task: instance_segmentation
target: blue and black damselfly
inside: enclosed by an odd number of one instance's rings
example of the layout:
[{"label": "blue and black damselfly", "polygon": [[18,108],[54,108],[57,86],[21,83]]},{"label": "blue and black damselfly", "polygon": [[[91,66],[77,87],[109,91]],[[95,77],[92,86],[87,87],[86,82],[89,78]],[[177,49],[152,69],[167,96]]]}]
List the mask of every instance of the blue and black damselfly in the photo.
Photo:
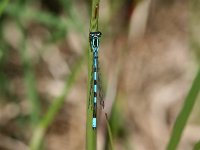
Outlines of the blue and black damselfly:
[{"label": "blue and black damselfly", "polygon": [[97,128],[97,101],[99,101],[102,108],[104,108],[103,93],[102,95],[101,89],[101,85],[99,71],[99,63],[98,58],[99,44],[100,40],[99,39],[101,36],[101,32],[90,32],[89,39],[91,48],[93,55],[92,75],[90,85],[91,83],[90,94],[89,107],[91,104],[91,99],[93,99],[93,103],[92,107],[93,109],[92,124],[92,128],[95,129]]}]

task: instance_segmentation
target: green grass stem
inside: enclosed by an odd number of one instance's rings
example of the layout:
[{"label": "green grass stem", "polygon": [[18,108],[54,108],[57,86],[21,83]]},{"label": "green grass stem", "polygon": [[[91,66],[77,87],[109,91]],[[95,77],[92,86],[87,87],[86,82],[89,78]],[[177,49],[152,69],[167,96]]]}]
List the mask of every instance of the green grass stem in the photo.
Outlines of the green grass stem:
[{"label": "green grass stem", "polygon": [[65,86],[60,96],[54,99],[52,104],[48,110],[46,114],[43,118],[39,124],[35,129],[31,142],[31,150],[39,150],[42,144],[42,141],[45,135],[46,131],[48,127],[53,121],[56,115],[62,106],[65,100],[65,98],[69,93],[70,90],[74,84],[76,78],[78,74],[81,69],[85,56],[82,56],[77,62],[68,78],[67,78]]},{"label": "green grass stem", "polygon": [[34,127],[39,121],[40,117],[40,104],[38,94],[37,96],[36,84],[35,84],[36,82],[32,65],[29,57],[27,52],[26,45],[26,37],[25,33],[21,27],[20,27],[22,30],[23,36],[19,50],[20,59],[21,59],[24,72],[25,85],[27,93],[28,100],[30,101],[31,109],[31,123]]},{"label": "green grass stem", "polygon": [[168,144],[167,149],[168,150],[176,150],[179,143],[181,139],[182,134],[186,125],[188,119],[192,111],[194,105],[197,99],[200,89],[200,69],[199,69],[195,78],[192,84],[192,86],[186,98],[182,108],[175,122],[172,132],[171,137]]},{"label": "green grass stem", "polygon": [[108,120],[107,114],[105,114],[106,118],[106,121],[108,132],[110,142],[111,150],[114,150],[114,146],[113,141],[112,131]]},{"label": "green grass stem", "polygon": [[[93,110],[89,108],[88,110],[88,108],[90,93],[90,83],[92,71],[92,65],[93,59],[91,49],[89,45],[88,54],[88,75],[87,92],[87,105],[86,110],[87,108],[87,113],[86,136],[86,150],[96,150],[97,140],[97,135],[96,130],[93,130],[92,125],[92,120]],[[92,0],[91,14],[90,23],[90,32],[93,32],[98,31],[98,27],[99,9],[99,0]]]}]

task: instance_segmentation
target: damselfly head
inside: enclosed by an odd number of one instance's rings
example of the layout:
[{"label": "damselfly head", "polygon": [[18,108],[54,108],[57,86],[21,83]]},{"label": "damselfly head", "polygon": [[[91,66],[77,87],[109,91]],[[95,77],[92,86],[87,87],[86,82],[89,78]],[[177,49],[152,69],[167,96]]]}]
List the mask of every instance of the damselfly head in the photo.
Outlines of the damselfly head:
[{"label": "damselfly head", "polygon": [[99,43],[99,37],[101,37],[101,32],[97,31],[98,32],[90,32],[89,38],[90,40],[91,47],[94,52],[98,51]]},{"label": "damselfly head", "polygon": [[97,38],[101,37],[101,34],[103,34],[99,31],[95,31],[97,32],[90,32],[89,36],[91,40],[93,38]]}]

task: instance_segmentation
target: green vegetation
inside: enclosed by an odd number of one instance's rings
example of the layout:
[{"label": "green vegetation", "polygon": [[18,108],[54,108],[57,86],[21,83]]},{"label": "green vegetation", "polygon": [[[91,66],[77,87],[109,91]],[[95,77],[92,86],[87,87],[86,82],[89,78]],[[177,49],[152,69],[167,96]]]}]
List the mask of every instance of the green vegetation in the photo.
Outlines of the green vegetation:
[{"label": "green vegetation", "polygon": [[0,2],[0,16],[1,16],[8,4],[9,0],[4,0]]},{"label": "green vegetation", "polygon": [[195,145],[193,149],[194,150],[200,150],[200,141],[198,141]]},{"label": "green vegetation", "polygon": [[200,70],[199,70],[194,80],[191,88],[187,96],[184,104],[183,105],[182,109],[179,114],[176,120],[169,143],[167,147],[167,150],[176,150],[177,148],[177,146],[180,141],[183,131],[185,127],[190,114],[197,99],[200,89]]},{"label": "green vegetation", "polygon": [[[85,61],[86,55],[81,56],[73,67],[69,76],[67,77],[64,89],[58,97],[53,100],[53,102],[48,109],[45,115],[41,116],[41,101],[38,95],[36,88],[36,83],[34,68],[35,67],[31,60],[27,51],[27,42],[28,36],[26,28],[23,23],[32,22],[36,22],[56,31],[56,34],[53,33],[51,37],[44,43],[43,50],[49,44],[55,42],[55,35],[57,39],[56,41],[60,38],[64,38],[67,30],[72,28],[77,29],[82,33],[84,32],[80,27],[80,22],[77,23],[73,18],[74,13],[72,9],[68,9],[69,13],[71,13],[71,16],[64,20],[62,20],[57,16],[45,11],[37,10],[25,4],[15,2],[10,3],[7,5],[9,1],[5,0],[0,3],[0,15],[4,13],[4,15],[15,18],[13,21],[16,21],[17,26],[23,37],[22,38],[19,47],[19,54],[21,62],[23,67],[25,88],[26,86],[27,99],[30,100],[31,112],[31,124],[33,131],[33,136],[31,140],[30,146],[31,150],[36,150],[43,149],[43,145],[44,137],[48,128],[53,121],[57,113],[63,105],[66,98],[70,90],[73,86],[76,78],[80,71]],[[6,42],[1,44],[1,48],[2,58],[7,55],[5,50],[11,47]],[[8,79],[4,78],[4,76],[1,71],[1,80],[6,83]],[[4,41],[4,37],[1,33],[1,41]],[[62,37],[57,36],[61,31],[62,33]],[[4,48],[2,44],[5,44]]]},{"label": "green vegetation", "polygon": [[54,99],[52,104],[48,110],[46,114],[43,118],[38,124],[39,125],[35,128],[33,136],[31,143],[31,150],[37,150],[41,147],[42,143],[45,133],[49,126],[53,121],[57,113],[60,109],[64,103],[65,97],[67,97],[69,92],[73,85],[78,74],[79,73],[84,60],[84,57],[80,58],[76,65],[74,67],[70,75],[67,79],[65,85],[65,86],[60,96],[55,99]]},{"label": "green vegetation", "polygon": [[32,106],[31,110],[32,126],[37,125],[40,119],[40,112],[41,108],[39,100],[36,89],[36,85],[35,84],[36,82],[34,74],[35,74],[33,70],[32,65],[30,62],[30,58],[28,57],[26,45],[26,41],[25,32],[24,34],[22,30],[22,32],[24,36],[21,41],[20,54],[20,58],[22,62],[24,72],[24,76],[27,92],[27,98],[30,100],[31,108]]},{"label": "green vegetation", "polygon": [[[176,150],[179,143],[181,139],[182,135],[182,134],[187,123],[189,117],[198,98],[198,96],[200,92],[200,69],[199,69],[194,80],[192,85],[187,96],[180,112],[175,122],[172,133],[170,139],[169,144],[168,142],[167,150]],[[189,19],[190,23],[189,27],[190,33],[190,37],[189,39],[191,50],[193,50],[196,57],[199,63],[199,59],[200,45],[199,40],[200,39],[196,38],[199,33],[197,29],[198,28],[200,13],[199,8],[200,8],[199,4],[200,4],[198,0],[191,0],[190,3],[190,15]],[[194,147],[198,147],[198,142],[197,145]],[[199,64],[197,65],[200,66]]]},{"label": "green vegetation", "polygon": [[111,128],[107,117],[107,113],[106,115],[106,121],[108,132],[109,138],[111,149],[112,150],[114,150],[114,146],[112,133]]}]

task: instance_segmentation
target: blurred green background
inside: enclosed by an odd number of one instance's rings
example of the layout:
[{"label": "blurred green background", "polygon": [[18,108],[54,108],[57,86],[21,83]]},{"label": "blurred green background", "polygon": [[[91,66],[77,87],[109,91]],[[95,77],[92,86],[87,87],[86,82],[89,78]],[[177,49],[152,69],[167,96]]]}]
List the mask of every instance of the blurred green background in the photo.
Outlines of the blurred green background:
[{"label": "blurred green background", "polygon": [[[44,128],[43,149],[50,150],[81,150],[85,149],[87,81],[87,57],[89,28],[91,8],[91,0],[0,0],[0,150],[28,150],[33,137],[39,133],[37,126]],[[173,125],[191,85],[199,66],[200,30],[200,6],[198,0],[123,0],[101,0],[99,14],[99,29],[103,34],[101,39],[99,57],[102,82],[105,98],[105,111],[108,115],[113,136],[115,150],[165,150]],[[198,97],[183,134],[178,149],[183,150],[192,149],[195,143],[200,140],[200,123],[199,118],[200,112],[199,107],[200,101]],[[105,117],[102,117],[98,131],[98,150],[109,150],[108,134],[106,128]]]}]

